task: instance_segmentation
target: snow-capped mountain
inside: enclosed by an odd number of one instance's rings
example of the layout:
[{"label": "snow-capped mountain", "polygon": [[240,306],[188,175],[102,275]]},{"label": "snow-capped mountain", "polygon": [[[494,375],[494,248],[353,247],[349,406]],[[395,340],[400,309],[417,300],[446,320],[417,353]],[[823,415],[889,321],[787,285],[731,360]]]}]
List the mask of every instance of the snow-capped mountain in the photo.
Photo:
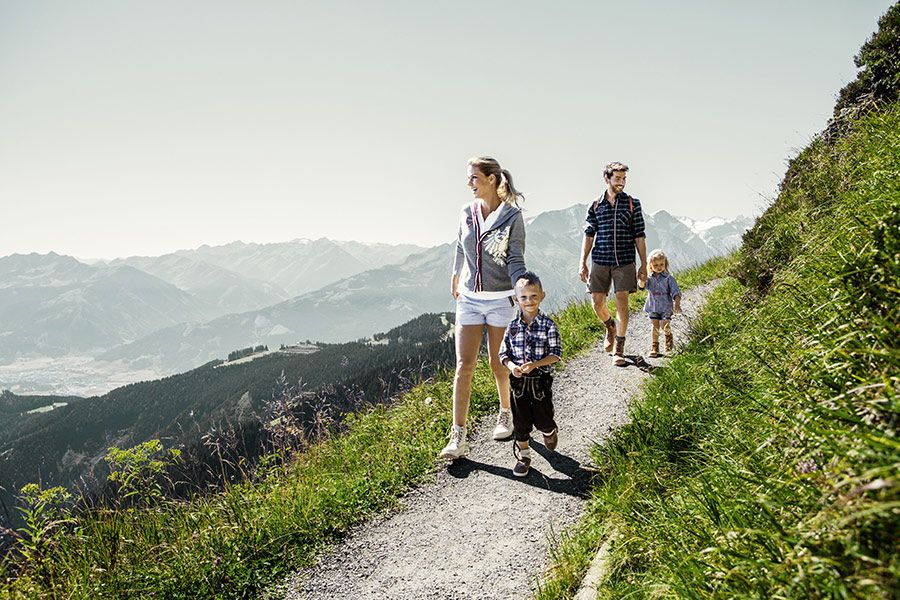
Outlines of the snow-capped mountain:
[{"label": "snow-capped mountain", "polygon": [[[263,344],[274,346],[308,339],[335,342],[357,339],[392,327],[422,313],[452,310],[454,305],[449,292],[453,244],[445,244],[411,255],[402,263],[368,270],[319,289],[264,309],[223,317],[201,325],[181,325],[157,332],[144,339],[111,351],[103,356],[107,360],[135,361],[150,356],[161,357],[157,366],[167,371],[184,370],[225,355],[234,348]],[[577,264],[582,242],[582,228],[587,205],[576,205],[567,209],[543,213],[527,220],[526,265],[541,275],[547,295],[546,307],[551,310],[585,294],[585,288],[577,276]],[[725,222],[695,232],[689,225],[664,211],[646,216],[648,250],[658,247],[666,249],[673,270],[699,263],[736,247],[741,239],[735,230],[745,227],[742,223]]]},{"label": "snow-capped mountain", "polygon": [[[453,244],[446,244],[423,250],[410,245],[366,244],[319,239],[269,244],[234,243],[215,247],[205,246],[155,258],[135,257],[93,267],[56,254],[40,259],[30,256],[31,266],[10,270],[13,257],[0,260],[0,379],[4,379],[2,363],[21,355],[82,352],[101,358],[106,370],[129,371],[142,378],[187,370],[239,348],[264,344],[271,347],[306,340],[337,342],[361,338],[386,330],[426,312],[441,312],[454,309],[449,291]],[[586,295],[576,271],[587,204],[546,212],[527,219],[526,265],[543,277],[549,310]],[[660,211],[646,216],[648,250],[659,247],[665,250],[675,271],[736,248],[751,219],[697,221]],[[40,370],[29,374],[31,381],[40,381]]]}]

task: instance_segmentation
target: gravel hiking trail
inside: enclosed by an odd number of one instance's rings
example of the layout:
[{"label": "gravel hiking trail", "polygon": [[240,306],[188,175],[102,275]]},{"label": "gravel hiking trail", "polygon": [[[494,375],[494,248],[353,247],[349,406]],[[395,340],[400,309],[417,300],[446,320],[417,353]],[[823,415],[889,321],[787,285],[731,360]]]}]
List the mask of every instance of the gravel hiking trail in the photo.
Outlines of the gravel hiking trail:
[{"label": "gravel hiking trail", "polygon": [[[498,442],[489,439],[495,420],[490,416],[472,428],[469,437],[471,449],[468,457],[440,466],[435,480],[410,492],[401,499],[401,508],[356,528],[319,557],[318,564],[298,572],[272,592],[289,600],[354,599],[517,599],[531,597],[549,564],[550,549],[559,542],[560,534],[581,518],[587,500],[593,468],[588,450],[629,418],[628,404],[652,370],[666,359],[644,359],[650,348],[650,323],[643,312],[632,312],[625,352],[632,362],[626,367],[615,367],[609,354],[603,352],[602,340],[586,354],[569,360],[554,380],[554,401],[560,441],[555,453],[545,450],[539,432],[532,435],[532,469],[526,477],[513,476],[512,441]],[[685,343],[689,327],[716,282],[683,292],[682,313],[671,320],[676,346]]]}]

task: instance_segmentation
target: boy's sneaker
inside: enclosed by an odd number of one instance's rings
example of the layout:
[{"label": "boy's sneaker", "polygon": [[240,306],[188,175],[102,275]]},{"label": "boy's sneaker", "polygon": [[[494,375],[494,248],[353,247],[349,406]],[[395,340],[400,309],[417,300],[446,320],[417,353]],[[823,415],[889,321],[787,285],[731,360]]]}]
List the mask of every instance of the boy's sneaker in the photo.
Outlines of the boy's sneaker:
[{"label": "boy's sneaker", "polygon": [[466,456],[469,451],[469,446],[466,437],[466,426],[461,426],[453,425],[449,437],[449,442],[439,454],[439,458],[450,460],[454,460]]},{"label": "boy's sneaker", "polygon": [[530,449],[519,449],[517,442],[513,441],[513,453],[517,460],[517,461],[513,468],[513,474],[518,477],[523,477],[527,475],[530,469],[531,460],[530,453]]},{"label": "boy's sneaker", "polygon": [[510,409],[500,409],[497,419],[497,423],[493,431],[492,438],[495,440],[505,440],[510,438],[513,434],[512,413]]},{"label": "boy's sneaker", "polygon": [[558,444],[558,428],[554,428],[552,432],[543,434],[543,439],[544,445],[547,450],[554,451]]}]

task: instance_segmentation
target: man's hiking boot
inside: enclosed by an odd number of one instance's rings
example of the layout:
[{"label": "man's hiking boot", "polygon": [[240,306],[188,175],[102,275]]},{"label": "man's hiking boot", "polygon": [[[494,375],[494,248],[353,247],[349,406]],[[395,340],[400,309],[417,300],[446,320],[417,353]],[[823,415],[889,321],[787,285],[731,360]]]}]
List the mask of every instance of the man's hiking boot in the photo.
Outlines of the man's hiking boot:
[{"label": "man's hiking boot", "polygon": [[516,459],[516,462],[513,468],[513,474],[518,477],[523,477],[527,475],[530,469],[531,459],[529,448],[523,449],[519,448],[517,442],[513,440],[513,453]]},{"label": "man's hiking boot", "polygon": [[450,460],[454,460],[466,456],[469,451],[469,446],[466,439],[466,426],[453,425],[449,437],[449,442],[439,454],[439,458]]},{"label": "man's hiking boot", "polygon": [[672,352],[674,347],[674,343],[673,334],[669,333],[665,333],[665,352],[668,354]]},{"label": "man's hiking boot", "polygon": [[612,317],[603,324],[606,326],[607,331],[606,336],[604,347],[604,352],[608,353],[612,352],[614,343],[616,336],[616,320]]},{"label": "man's hiking boot", "polygon": [[649,358],[657,358],[661,356],[659,349],[659,341],[657,340],[652,342],[650,351],[648,355]]},{"label": "man's hiking boot", "polygon": [[622,367],[627,366],[628,362],[624,355],[625,336],[616,336],[615,341],[615,352],[613,358],[615,366]]},{"label": "man's hiking boot", "polygon": [[558,444],[558,428],[554,428],[552,432],[543,434],[543,439],[544,445],[547,450],[554,451]]},{"label": "man's hiking boot", "polygon": [[492,434],[492,438],[495,440],[508,440],[513,434],[512,413],[510,409],[500,409],[497,419],[497,422]]}]

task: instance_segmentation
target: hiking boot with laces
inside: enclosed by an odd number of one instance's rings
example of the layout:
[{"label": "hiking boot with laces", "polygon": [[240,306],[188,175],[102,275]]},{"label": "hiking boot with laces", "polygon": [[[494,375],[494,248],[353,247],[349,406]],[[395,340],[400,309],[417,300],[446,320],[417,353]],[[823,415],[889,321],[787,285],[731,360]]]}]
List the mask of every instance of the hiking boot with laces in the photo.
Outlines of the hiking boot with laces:
[{"label": "hiking boot with laces", "polygon": [[530,469],[531,460],[529,448],[522,449],[518,447],[518,443],[514,441],[513,444],[513,454],[516,459],[516,462],[513,468],[513,474],[518,477],[523,477],[527,475]]},{"label": "hiking boot with laces", "polygon": [[493,431],[492,438],[495,440],[505,440],[511,437],[513,433],[512,413],[510,409],[501,409],[499,412],[496,425]]},{"label": "hiking boot with laces", "polygon": [[469,446],[466,437],[466,426],[453,425],[449,437],[449,442],[439,454],[439,458],[450,460],[454,460],[466,456],[469,451]]},{"label": "hiking boot with laces", "polygon": [[651,349],[647,357],[653,358],[657,358],[661,356],[659,349],[659,341],[654,341],[651,345]]},{"label": "hiking boot with laces", "polygon": [[616,336],[615,352],[613,356],[613,359],[615,366],[622,367],[627,366],[628,362],[624,355],[625,336]]},{"label": "hiking boot with laces", "polygon": [[543,439],[544,445],[547,450],[554,451],[558,444],[558,428],[554,428],[552,432],[543,434]]},{"label": "hiking boot with laces", "polygon": [[603,324],[606,326],[607,331],[606,336],[604,347],[604,351],[608,353],[612,352],[615,339],[616,335],[616,323],[615,319],[611,318]]},{"label": "hiking boot with laces", "polygon": [[673,336],[670,332],[665,335],[665,349],[666,353],[672,353],[674,346],[674,341]]}]

